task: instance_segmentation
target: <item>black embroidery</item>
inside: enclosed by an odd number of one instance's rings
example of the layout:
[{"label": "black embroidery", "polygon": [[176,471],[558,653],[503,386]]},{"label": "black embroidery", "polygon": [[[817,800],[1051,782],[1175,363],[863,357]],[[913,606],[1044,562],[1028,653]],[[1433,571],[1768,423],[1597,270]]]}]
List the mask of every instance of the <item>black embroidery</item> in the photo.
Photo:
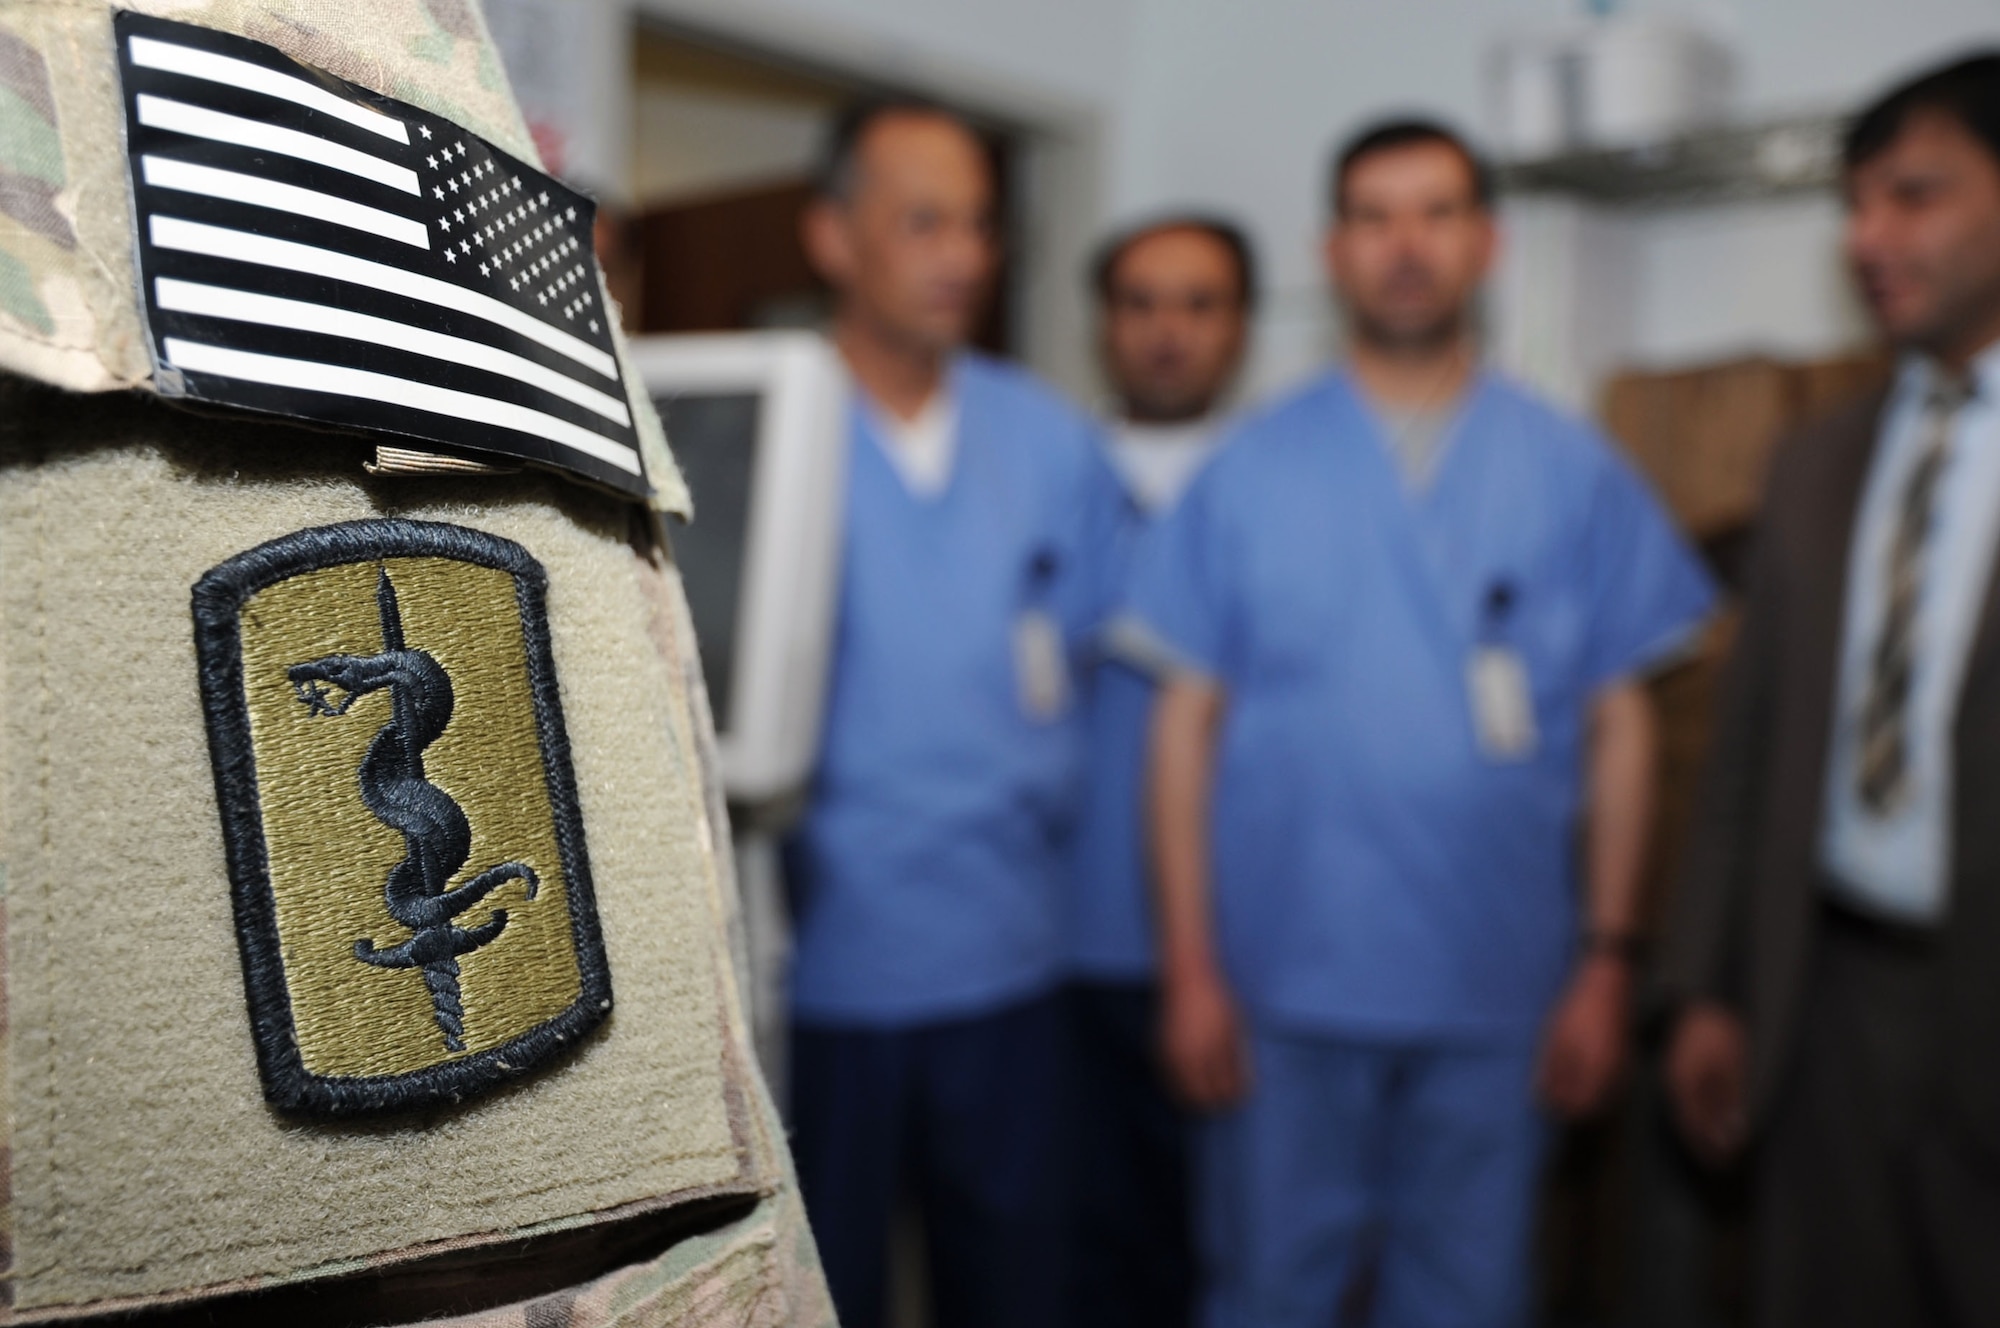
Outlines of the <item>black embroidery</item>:
[{"label": "black embroidery", "polygon": [[[211,570],[192,589],[200,681],[255,1044],[267,1101],[283,1110],[326,1115],[373,1113],[460,1101],[539,1067],[573,1047],[609,1015],[612,997],[546,618],[546,572],[522,546],[479,530],[389,518],[305,529],[246,551]],[[506,571],[513,576],[531,695],[581,984],[579,997],[561,1013],[500,1045],[401,1074],[324,1077],[307,1071],[298,1046],[270,875],[243,672],[241,611],[256,593],[294,576],[338,565],[404,557],[443,557]],[[450,679],[433,657],[404,643],[394,587],[384,571],[377,584],[384,650],[372,656],[331,656],[294,666],[288,673],[300,700],[320,715],[340,715],[368,690],[390,689],[395,715],[376,736],[362,765],[363,798],[371,813],[404,833],[408,855],[392,872],[384,891],[392,916],[416,933],[403,944],[377,949],[371,938],[356,938],[355,958],[368,964],[422,968],[447,1050],[459,1051],[466,1033],[457,992],[456,958],[498,938],[508,920],[497,908],[485,923],[463,929],[451,922],[508,879],[527,882],[531,898],[540,881],[524,863],[503,862],[453,891],[443,887],[470,855],[465,814],[449,796],[423,778],[422,750],[442,732],[454,702]]]},{"label": "black embroidery", "polygon": [[[291,667],[287,674],[299,698],[314,715],[340,716],[362,695],[386,688],[391,690],[393,713],[371,744],[358,773],[363,800],[380,821],[403,834],[408,853],[390,872],[385,888],[387,908],[394,920],[416,933],[405,943],[379,950],[370,937],[355,941],[356,959],[381,968],[421,968],[448,1051],[465,1050],[458,958],[497,939],[508,923],[505,909],[496,909],[487,923],[467,929],[452,922],[506,881],[524,880],[531,900],[540,884],[534,870],[515,860],[491,868],[454,890],[447,886],[470,855],[471,827],[460,805],[424,776],[423,751],[442,735],[453,711],[454,693],[448,674],[430,653],[406,647],[394,586],[385,567],[379,574],[377,596],[383,631],[383,652],[369,656],[333,655]],[[328,699],[328,686],[345,693],[338,702]]]}]

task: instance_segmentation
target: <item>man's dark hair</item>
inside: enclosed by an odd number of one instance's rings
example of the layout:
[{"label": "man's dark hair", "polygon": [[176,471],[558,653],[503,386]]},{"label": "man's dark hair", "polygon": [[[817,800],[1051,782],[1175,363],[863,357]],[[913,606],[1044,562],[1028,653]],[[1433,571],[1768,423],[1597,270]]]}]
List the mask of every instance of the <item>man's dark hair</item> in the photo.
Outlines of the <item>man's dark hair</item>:
[{"label": "man's dark hair", "polygon": [[1246,312],[1255,308],[1258,296],[1257,266],[1253,247],[1244,229],[1232,221],[1214,215],[1191,213],[1157,217],[1115,233],[1101,244],[1093,258],[1090,270],[1092,285],[1100,303],[1108,303],[1112,296],[1117,267],[1127,252],[1142,240],[1164,233],[1183,230],[1195,231],[1214,240],[1228,252],[1236,270],[1240,300]]},{"label": "man's dark hair", "polygon": [[1491,208],[1496,194],[1492,172],[1485,161],[1457,132],[1440,122],[1422,118],[1401,118],[1374,123],[1349,139],[1336,154],[1329,182],[1329,201],[1336,216],[1340,214],[1344,199],[1344,187],[1354,167],[1365,158],[1386,151],[1426,144],[1441,144],[1454,150],[1465,162],[1472,184],[1475,204],[1483,210]]},{"label": "man's dark hair", "polygon": [[914,96],[887,96],[867,99],[847,106],[835,117],[822,143],[814,174],[815,190],[820,197],[843,202],[851,200],[857,180],[858,154],[867,132],[882,118],[901,115],[940,118],[958,125],[983,145],[985,140],[963,115],[940,103]]},{"label": "man's dark hair", "polygon": [[1901,134],[1911,116],[1927,112],[1943,112],[1960,122],[1996,159],[2000,159],[2000,50],[1984,50],[1937,68],[1895,88],[1863,111],[1848,129],[1843,146],[1843,164],[1849,171],[1884,151]]}]

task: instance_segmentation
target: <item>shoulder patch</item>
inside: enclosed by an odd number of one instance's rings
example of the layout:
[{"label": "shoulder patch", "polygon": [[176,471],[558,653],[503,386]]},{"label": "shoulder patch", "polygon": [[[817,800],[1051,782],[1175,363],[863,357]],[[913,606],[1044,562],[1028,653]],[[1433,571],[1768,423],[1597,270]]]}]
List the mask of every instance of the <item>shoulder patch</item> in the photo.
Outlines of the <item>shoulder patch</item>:
[{"label": "shoulder patch", "polygon": [[249,1007],[266,1099],[282,1110],[325,1115],[388,1111],[464,1099],[550,1061],[607,1017],[611,993],[551,652],[542,566],[519,544],[465,527],[387,518],[305,529],[246,551],[205,573],[192,590],[199,673]]}]

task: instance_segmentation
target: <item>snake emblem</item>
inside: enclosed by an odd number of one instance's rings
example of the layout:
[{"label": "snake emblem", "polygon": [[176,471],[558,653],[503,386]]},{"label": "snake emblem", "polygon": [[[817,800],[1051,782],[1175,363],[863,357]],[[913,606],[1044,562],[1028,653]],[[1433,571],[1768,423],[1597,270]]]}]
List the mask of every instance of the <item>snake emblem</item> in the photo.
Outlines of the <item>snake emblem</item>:
[{"label": "snake emblem", "polygon": [[423,752],[443,734],[454,709],[454,691],[448,673],[431,653],[406,646],[395,587],[385,565],[380,571],[376,593],[383,638],[383,651],[370,655],[335,654],[291,666],[286,673],[296,695],[312,716],[343,716],[360,696],[387,689],[392,701],[392,715],[372,741],[359,767],[360,796],[375,818],[403,834],[407,853],[389,872],[384,889],[389,915],[413,934],[400,944],[378,949],[370,937],[354,943],[355,959],[378,968],[421,968],[447,1051],[465,1050],[459,957],[494,942],[508,925],[508,912],[496,907],[486,922],[465,928],[454,921],[509,880],[524,881],[527,899],[534,899],[540,880],[528,864],[512,860],[487,869],[454,889],[448,885],[470,856],[471,832],[465,812],[442,788],[426,779]]}]

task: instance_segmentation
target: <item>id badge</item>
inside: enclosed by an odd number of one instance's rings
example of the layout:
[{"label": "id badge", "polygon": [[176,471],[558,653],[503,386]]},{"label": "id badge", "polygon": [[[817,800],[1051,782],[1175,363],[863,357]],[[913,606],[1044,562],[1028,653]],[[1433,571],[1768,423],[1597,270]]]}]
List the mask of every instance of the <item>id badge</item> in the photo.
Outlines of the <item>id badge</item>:
[{"label": "id badge", "polygon": [[1025,714],[1039,722],[1053,721],[1063,713],[1069,703],[1069,679],[1062,632],[1054,618],[1042,610],[1026,610],[1016,618],[1013,633],[1013,645],[1020,703]]},{"label": "id badge", "polygon": [[1520,762],[1533,757],[1538,739],[1532,697],[1525,663],[1516,651],[1500,645],[1484,645],[1474,650],[1467,667],[1468,691],[1478,744],[1487,759],[1497,762]]}]

